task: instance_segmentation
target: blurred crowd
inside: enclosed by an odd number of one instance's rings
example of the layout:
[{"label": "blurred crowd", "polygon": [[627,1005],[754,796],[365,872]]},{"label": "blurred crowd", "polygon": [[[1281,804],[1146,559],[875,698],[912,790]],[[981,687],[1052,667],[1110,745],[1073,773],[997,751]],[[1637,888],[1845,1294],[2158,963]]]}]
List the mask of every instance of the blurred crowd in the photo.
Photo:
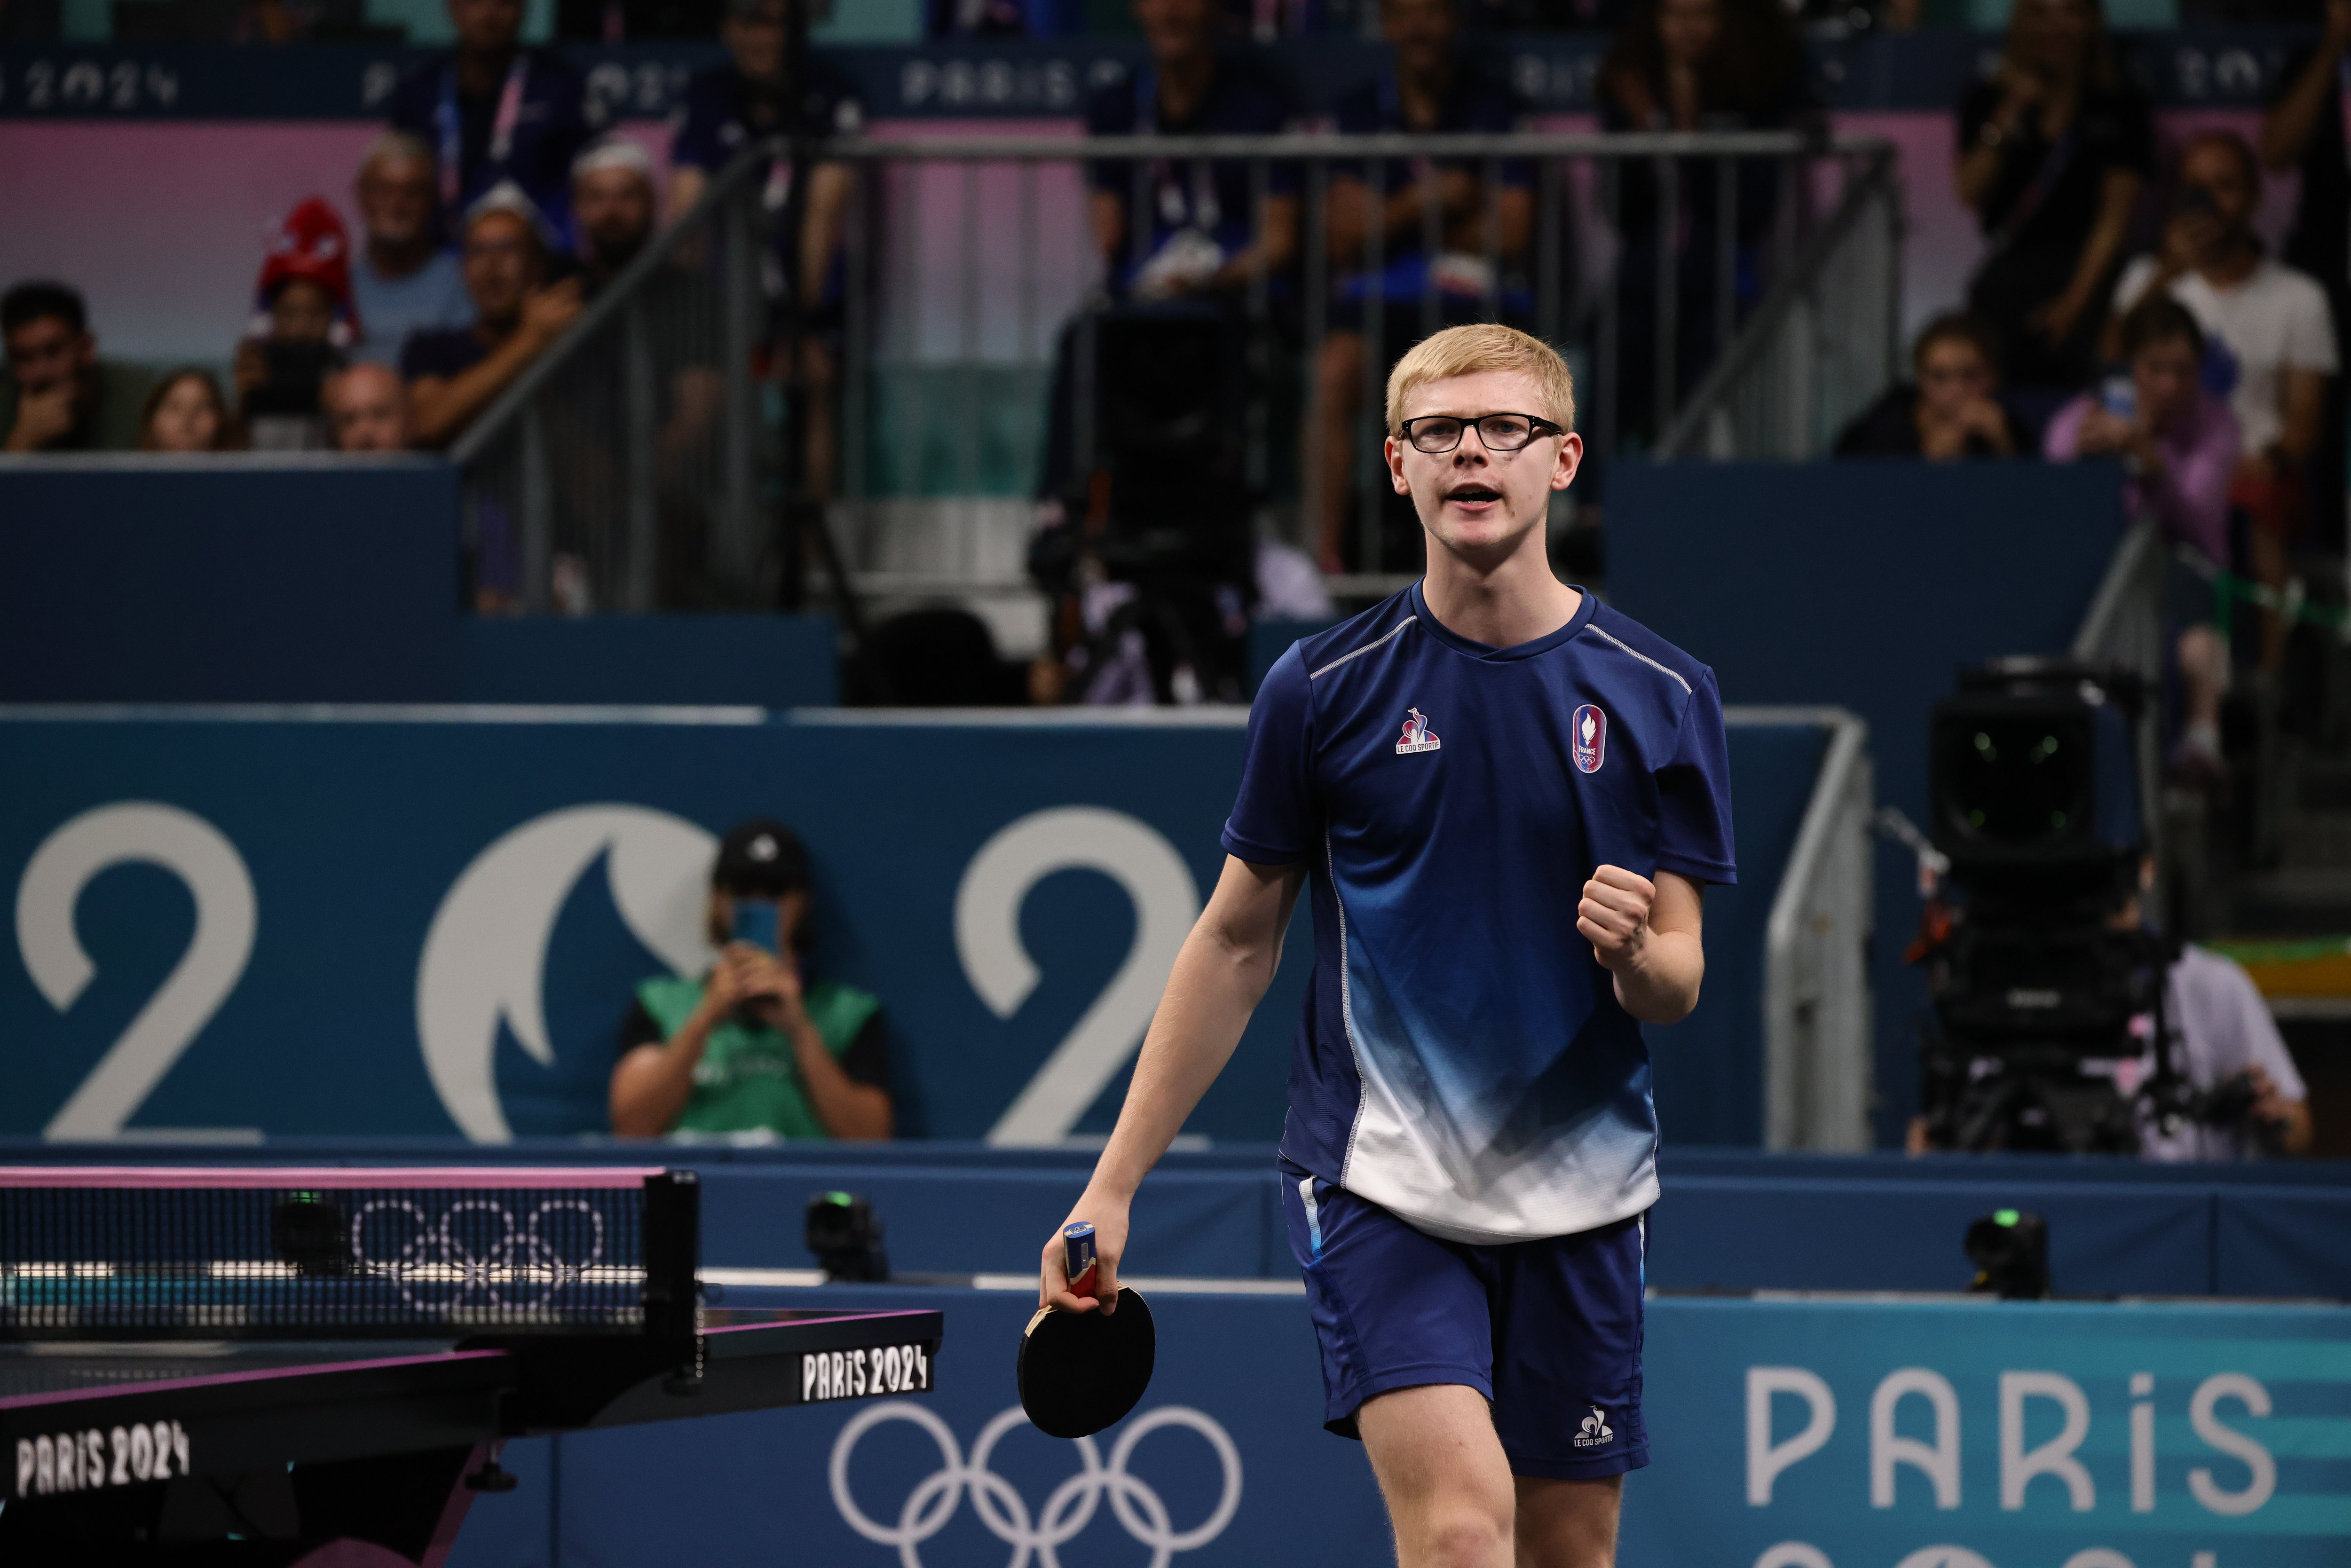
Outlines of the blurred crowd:
[{"label": "blurred crowd", "polygon": [[[445,449],[565,334],[651,241],[663,220],[664,172],[671,214],[690,208],[708,177],[747,142],[784,127],[784,0],[732,0],[719,30],[731,57],[693,78],[662,170],[640,141],[590,132],[582,79],[556,52],[521,45],[522,0],[450,0],[456,47],[422,65],[392,96],[388,125],[362,156],[352,188],[356,238],[333,203],[314,195],[279,223],[259,267],[246,332],[235,346],[227,384],[209,368],[192,365],[152,377],[102,356],[81,295],[67,281],[20,281],[0,301],[9,373],[0,391],[0,429],[9,452],[132,450],[164,452]],[[827,116],[825,131],[853,127],[854,104],[841,99],[843,120]]]},{"label": "blurred crowd", "polygon": [[[2325,0],[2252,139],[2207,129],[2166,150],[2144,94],[2121,68],[2098,0],[2015,0],[2004,43],[1954,109],[1956,193],[1980,223],[1985,248],[1966,291],[1917,339],[1913,372],[1844,432],[1839,455],[1952,460],[2118,458],[2131,504],[2202,563],[2178,585],[2189,705],[2181,759],[2191,771],[2212,759],[2225,663],[2208,633],[2215,591],[2284,591],[2297,548],[2341,538],[2344,415],[2337,340],[2351,268],[2345,130],[2351,0]],[[152,377],[99,355],[97,329],[68,282],[25,280],[0,298],[9,373],[0,386],[0,435],[9,452],[447,449],[530,374],[741,149],[779,131],[853,132],[863,120],[854,87],[816,55],[792,68],[790,0],[564,0],[562,31],[610,38],[716,30],[727,57],[692,79],[667,140],[594,131],[582,79],[557,51],[524,45],[522,0],[447,0],[455,42],[401,81],[350,192],[357,233],[323,196],[286,214],[256,273],[248,325],[222,377],[200,365]],[[1310,237],[1330,266],[1327,319],[1296,423],[1306,560],[1259,562],[1240,601],[1316,612],[1312,571],[1367,570],[1357,441],[1368,384],[1427,327],[1485,316],[1533,326],[1534,162],[1510,159],[1332,164],[1321,235],[1303,236],[1297,166],[1232,160],[1090,166],[1087,219],[1104,279],[1092,315],[1163,382],[1177,371],[1143,319],[1118,322],[1100,307],[1185,308],[1233,331],[1244,297],[1292,300]],[[1529,118],[1477,37],[1498,26],[1612,27],[1593,90],[1604,131],[1766,131],[1818,127],[1823,117],[1801,45],[1802,9],[1761,0],[1375,0],[1385,65],[1335,105],[1342,132],[1510,132]],[[1592,302],[1614,329],[1614,385],[1593,389],[1623,446],[1638,451],[1761,300],[1789,199],[1771,161],[1698,158],[1666,178],[1646,159],[1620,166],[1613,265]],[[1280,135],[1302,116],[1249,39],[1339,24],[1318,0],[1131,0],[1147,61],[1092,94],[1084,116],[1091,135]],[[798,302],[803,482],[818,502],[834,487],[847,170],[820,162],[797,197],[798,236],[774,240],[763,268],[768,303]],[[1101,509],[1097,477],[1073,456],[1075,336],[1062,339],[1038,491],[1048,522]],[[1175,455],[1124,504],[1195,516],[1249,513],[1214,463]],[[939,0],[930,23],[949,33],[1050,33],[1075,25],[1051,0]],[[715,370],[664,360],[664,443],[692,445],[717,417]],[[2266,177],[2295,172],[2299,204],[2283,247],[2265,245],[2253,223]],[[2285,626],[2264,606],[2254,654],[2273,667]],[[661,280],[674,295],[709,287],[683,265]],[[1387,567],[1418,559],[1407,517]],[[771,376],[789,369],[772,340],[756,357]],[[1905,26],[1927,13],[1908,4],[1880,18]],[[1087,372],[1113,373],[1108,337]],[[1236,613],[1207,593],[1196,618]]]},{"label": "blurred crowd", "polygon": [[[2119,70],[2095,7],[2080,0],[2019,0],[1999,71],[1971,89],[1959,110],[1958,193],[1979,217],[1987,246],[1962,309],[1937,318],[1915,341],[1912,374],[1844,432],[1837,455],[1954,460],[2027,457],[2119,459],[2131,513],[2158,525],[2178,553],[2170,596],[2184,710],[2172,761],[2189,781],[2217,785],[2223,777],[2220,718],[2231,665],[2215,626],[2228,618],[2224,594],[2251,601],[2235,613],[2258,624],[2246,661],[2275,673],[2290,630],[2282,605],[2295,552],[2314,543],[2332,554],[2342,536],[2345,413],[2337,326],[2351,300],[2351,249],[2346,249],[2345,105],[2351,0],[2327,0],[2321,36],[2292,58],[2255,143],[2230,130],[2203,130],[2160,160],[2146,99]],[[2297,210],[2280,254],[2273,255],[2254,227],[2266,174],[2297,174]],[[2134,217],[2150,204],[2161,212],[2150,246],[2133,254]]]}]

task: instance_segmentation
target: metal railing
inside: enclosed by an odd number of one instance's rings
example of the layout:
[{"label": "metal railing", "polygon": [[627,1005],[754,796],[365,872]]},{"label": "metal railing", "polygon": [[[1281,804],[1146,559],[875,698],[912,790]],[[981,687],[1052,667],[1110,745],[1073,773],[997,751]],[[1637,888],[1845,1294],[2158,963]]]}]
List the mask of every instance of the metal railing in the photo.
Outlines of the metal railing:
[{"label": "metal railing", "polygon": [[1843,708],[1737,709],[1725,716],[1744,722],[1811,722],[1827,727],[1830,737],[1792,851],[1769,914],[1766,931],[1764,1143],[1767,1149],[1855,1153],[1871,1148],[1874,1019],[1868,947],[1874,923],[1874,770],[1865,722]]},{"label": "metal railing", "polygon": [[[1351,541],[1359,571],[1374,577],[1418,563],[1383,546],[1378,412],[1399,325],[1415,336],[1465,315],[1513,320],[1568,350],[1583,387],[1583,434],[1599,457],[1665,447],[1662,434],[1685,401],[1696,349],[1749,342],[1759,282],[1786,295],[1799,267],[1880,266],[1868,291],[1888,308],[1858,353],[1874,397],[1891,368],[1900,261],[1892,226],[1872,217],[1891,188],[1892,149],[1886,141],[1783,132],[1716,133],[1031,138],[836,142],[828,153],[861,171],[850,234],[845,496],[872,519],[893,499],[1028,495],[1059,324],[1105,303],[1104,267],[1084,218],[1086,169],[1124,166],[1104,187],[1123,193],[1134,252],[1148,234],[1147,183],[1155,164],[1204,177],[1219,163],[1247,167],[1257,240],[1277,169],[1297,194],[1299,252],[1285,272],[1252,277],[1233,301],[1249,327],[1252,385],[1245,471],[1299,542],[1311,547],[1329,502],[1301,429],[1315,413],[1314,371],[1338,317],[1360,321],[1362,382],[1353,412]],[[1392,295],[1380,279],[1392,244],[1374,223],[1357,257],[1333,256],[1328,245],[1331,193],[1343,181],[1381,186],[1383,162],[1475,168],[1483,208],[1461,277],[1477,281],[1474,299],[1447,290],[1427,268],[1417,294]],[[1500,193],[1514,182],[1531,197],[1524,244],[1505,252]],[[1437,181],[1421,179],[1420,249],[1426,256],[1446,239]],[[909,565],[867,526],[851,553],[869,568]],[[899,437],[915,426],[914,453],[866,444],[876,419]],[[1829,237],[1859,228],[1884,240],[1871,257]],[[1081,462],[1089,441],[1084,389],[1071,399]],[[1634,196],[1646,227],[1627,233],[1623,217]],[[1679,196],[1712,192],[1697,222]],[[1620,392],[1637,392],[1644,407],[1621,409]]]},{"label": "metal railing", "polygon": [[2084,664],[2128,670],[2140,677],[2148,695],[2133,739],[2147,850],[2161,856],[2165,813],[2162,810],[2161,696],[2168,653],[2166,633],[2166,595],[2173,546],[2152,520],[2133,523],[2120,541],[2068,650],[2069,657]]},{"label": "metal railing", "polygon": [[754,365],[766,338],[769,215],[762,189],[768,161],[748,155],[729,165],[685,215],[659,235],[601,291],[561,340],[527,369],[451,447],[460,467],[471,576],[475,589],[531,612],[743,607],[771,602],[778,556],[761,480],[773,443]]},{"label": "metal railing", "polygon": [[[1091,356],[1061,349],[1063,324],[1092,321],[1113,297],[1087,212],[1093,181],[1123,196],[1133,254],[1148,246],[1155,171],[1212,183],[1217,168],[1245,170],[1251,245],[1262,238],[1276,194],[1296,199],[1296,253],[1219,296],[1241,325],[1248,371],[1241,472],[1261,518],[1311,550],[1335,528],[1365,592],[1417,566],[1417,548],[1398,535],[1377,454],[1385,371],[1403,340],[1458,319],[1508,319],[1562,346],[1577,370],[1584,438],[1596,456],[1684,454],[1700,416],[1739,431],[1761,389],[1802,386],[1812,431],[1881,389],[1895,365],[1899,256],[1888,143],[1793,132],[833,140],[819,156],[849,171],[837,308],[839,494],[827,499],[860,585],[880,592],[1025,591],[1023,562],[1056,374],[1080,382],[1065,393],[1067,440],[1081,470],[1096,448]],[[480,579],[535,610],[768,602],[778,577],[775,402],[752,369],[768,345],[775,274],[768,172],[779,148],[750,149],[458,443]],[[1390,287],[1384,263],[1404,246],[1374,222],[1355,256],[1334,255],[1329,240],[1333,193],[1353,182],[1381,191],[1394,163],[1475,172],[1476,216],[1446,215],[1437,180],[1420,178],[1419,254],[1444,256],[1411,292]],[[1360,384],[1323,409],[1315,375],[1332,337],[1359,338]],[[1318,459],[1343,435],[1353,451],[1341,490]],[[1526,192],[1522,235],[1505,235],[1505,191]],[[1830,292],[1875,302],[1864,312],[1817,308]]]},{"label": "metal railing", "polygon": [[1901,375],[1901,194],[1890,151],[1879,149],[1848,183],[1834,214],[1800,246],[1740,335],[1676,414],[1657,445],[1657,456],[1800,460],[1825,455],[1840,429]]}]

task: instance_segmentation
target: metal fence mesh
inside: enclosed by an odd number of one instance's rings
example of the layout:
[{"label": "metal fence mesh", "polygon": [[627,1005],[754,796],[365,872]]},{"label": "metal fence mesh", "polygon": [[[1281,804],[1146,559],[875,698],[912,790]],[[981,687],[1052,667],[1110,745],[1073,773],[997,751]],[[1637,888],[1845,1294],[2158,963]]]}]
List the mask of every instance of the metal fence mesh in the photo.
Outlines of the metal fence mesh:
[{"label": "metal fence mesh", "polygon": [[[1221,314],[1241,343],[1233,381],[1234,483],[1310,549],[1342,541],[1358,573],[1395,572],[1417,563],[1417,543],[1382,482],[1379,406],[1388,363],[1413,338],[1461,319],[1510,319],[1562,346],[1583,382],[1584,438],[1598,457],[1813,457],[1891,377],[1898,360],[1900,219],[1890,151],[1883,142],[1754,133],[1024,139],[828,142],[818,156],[848,181],[840,256],[810,309],[823,370],[809,412],[838,413],[837,435],[807,448],[853,574],[883,592],[1018,586],[1027,498],[1050,490],[1056,465],[1083,473],[1107,438],[1092,325],[1136,299],[1110,293],[1093,217],[1095,197],[1123,192],[1125,221],[1143,238],[1152,181],[1211,184],[1217,170],[1246,169],[1252,246],[1265,235],[1270,198],[1294,205],[1297,245],[1286,260],[1197,306]],[[461,441],[472,573],[484,606],[562,612],[766,606],[784,581],[777,308],[782,298],[778,146],[748,149]],[[1390,190],[1406,168],[1423,193],[1416,224],[1368,225],[1358,251],[1333,254],[1330,222],[1345,191]],[[1332,345],[1357,341],[1354,390],[1324,413]],[[1478,210],[1440,214],[1434,170],[1474,176]],[[1414,246],[1437,262],[1399,286],[1387,265]],[[1504,193],[1530,206],[1506,235]]]}]

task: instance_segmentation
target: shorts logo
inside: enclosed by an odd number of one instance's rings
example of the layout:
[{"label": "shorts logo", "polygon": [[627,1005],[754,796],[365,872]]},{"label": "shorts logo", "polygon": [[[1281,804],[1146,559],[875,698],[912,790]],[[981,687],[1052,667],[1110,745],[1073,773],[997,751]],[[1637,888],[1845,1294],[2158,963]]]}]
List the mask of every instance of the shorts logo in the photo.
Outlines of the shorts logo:
[{"label": "shorts logo", "polygon": [[1428,728],[1427,720],[1416,707],[1408,709],[1408,716],[1403,726],[1402,736],[1395,747],[1396,754],[1403,755],[1435,751],[1441,748],[1441,739]]},{"label": "shorts logo", "polygon": [[1604,763],[1607,731],[1607,717],[1604,711],[1593,704],[1577,706],[1572,717],[1573,744],[1572,754],[1575,768],[1585,773],[1596,772]]},{"label": "shorts logo", "polygon": [[1614,1439],[1614,1433],[1607,1424],[1602,1407],[1593,1406],[1590,1413],[1581,1424],[1578,1433],[1573,1439],[1573,1445],[1580,1448],[1603,1447]]}]

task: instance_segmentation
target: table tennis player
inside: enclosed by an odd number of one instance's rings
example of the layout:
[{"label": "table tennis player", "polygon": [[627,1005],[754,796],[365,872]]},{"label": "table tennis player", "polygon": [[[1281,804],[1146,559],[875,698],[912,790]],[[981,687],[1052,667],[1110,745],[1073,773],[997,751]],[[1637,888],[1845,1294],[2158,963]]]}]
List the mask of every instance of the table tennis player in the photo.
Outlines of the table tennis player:
[{"label": "table tennis player", "polygon": [[1259,691],[1219,884],[1176,961],[1113,1134],[1069,1221],[1093,1224],[1100,1258],[1091,1295],[1071,1295],[1059,1231],[1044,1246],[1041,1299],[1067,1312],[1115,1301],[1134,1193],[1227,1061],[1275,970],[1294,900],[1311,887],[1316,959],[1295,1048],[1280,1166],[1291,1244],[1303,1270],[1327,1391],[1326,1427],[1364,1441],[1388,1507],[1403,1568],[1603,1568],[1613,1562],[1622,1475],[1648,1460],[1640,1404],[1645,1214],[1657,1195],[1656,1117],[1643,1025],[1685,1019],[1700,992],[1702,886],[1735,880],[1726,742],[1715,676],[1696,660],[1552,574],[1544,548],[1550,495],[1571,485],[1582,456],[1569,368],[1541,340],[1490,323],[1443,330],[1409,350],[1388,380],[1386,453],[1395,488],[1412,497],[1427,539],[1425,578],[1381,605],[1288,650]]}]

